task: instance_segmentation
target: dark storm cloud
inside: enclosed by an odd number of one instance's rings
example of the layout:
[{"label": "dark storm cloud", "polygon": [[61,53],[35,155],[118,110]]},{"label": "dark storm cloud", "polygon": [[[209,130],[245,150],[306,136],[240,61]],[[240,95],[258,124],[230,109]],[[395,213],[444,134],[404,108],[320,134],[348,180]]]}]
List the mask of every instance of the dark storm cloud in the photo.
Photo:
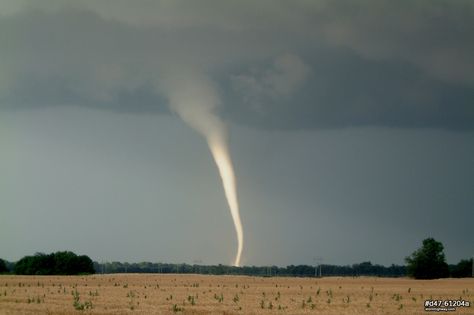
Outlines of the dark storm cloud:
[{"label": "dark storm cloud", "polygon": [[143,1],[140,7],[125,1],[111,3],[98,1],[71,2],[42,1],[31,2],[0,17],[0,108],[16,108],[71,104],[129,112],[167,112],[167,100],[161,93],[160,86],[164,70],[175,65],[198,68],[212,78],[221,96],[220,114],[228,120],[260,128],[285,129],[314,128],[333,128],[371,125],[401,127],[425,127],[472,130],[474,126],[474,41],[474,7],[469,1],[361,1],[350,3],[340,1],[258,2],[228,2],[200,1],[196,3]]},{"label": "dark storm cloud", "polygon": [[366,60],[349,52],[325,52],[319,51],[317,63],[311,64],[312,74],[291,97],[285,96],[273,97],[266,95],[254,96],[253,99],[241,95],[240,90],[230,89],[226,99],[233,105],[225,108],[225,114],[229,119],[257,126],[263,126],[271,128],[332,128],[368,125],[398,127],[427,127],[457,129],[472,129],[474,125],[474,89],[464,86],[431,78],[412,65],[405,62],[385,62]]}]

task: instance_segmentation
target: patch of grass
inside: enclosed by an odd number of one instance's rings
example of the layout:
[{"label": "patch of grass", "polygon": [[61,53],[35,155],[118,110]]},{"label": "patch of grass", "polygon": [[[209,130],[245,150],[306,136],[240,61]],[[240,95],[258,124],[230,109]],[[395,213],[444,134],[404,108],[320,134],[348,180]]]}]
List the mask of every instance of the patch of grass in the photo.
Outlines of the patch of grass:
[{"label": "patch of grass", "polygon": [[179,307],[177,304],[173,304],[172,311],[175,313],[179,312],[183,312],[184,310],[184,308],[183,307]]},{"label": "patch of grass", "polygon": [[215,292],[214,296],[214,300],[215,299],[220,303],[222,303],[224,299],[222,292],[220,295],[217,295]]},{"label": "patch of grass", "polygon": [[80,295],[76,288],[72,293],[73,297],[73,306],[75,310],[83,310],[92,309],[93,307],[92,302],[90,301],[86,301],[82,303],[80,301]]},{"label": "patch of grass", "polygon": [[402,297],[400,294],[397,293],[393,295],[392,298],[393,299],[398,302],[399,301],[403,298]]},{"label": "patch of grass", "polygon": [[238,294],[235,294],[235,296],[233,298],[234,303],[238,303],[240,299]]}]

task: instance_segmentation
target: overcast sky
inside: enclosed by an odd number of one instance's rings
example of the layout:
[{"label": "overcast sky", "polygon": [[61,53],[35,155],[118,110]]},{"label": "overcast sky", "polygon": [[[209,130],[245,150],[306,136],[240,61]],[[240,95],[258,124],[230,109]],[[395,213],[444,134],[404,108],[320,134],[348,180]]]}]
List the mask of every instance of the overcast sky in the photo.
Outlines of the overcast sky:
[{"label": "overcast sky", "polygon": [[203,136],[181,120],[172,102],[182,93],[180,77],[212,94],[194,93],[197,105],[212,99],[211,109],[228,127],[230,153],[234,163],[245,241],[242,263],[249,265],[314,264],[314,257],[322,257],[325,264],[350,264],[369,260],[381,264],[400,263],[419,246],[424,238],[433,237],[444,244],[448,262],[455,263],[474,254],[474,40],[474,3],[470,1],[248,1],[130,1],[0,0],[0,258],[14,261],[29,253],[68,250],[88,255],[95,260],[186,262],[231,264],[238,244],[218,172]]}]

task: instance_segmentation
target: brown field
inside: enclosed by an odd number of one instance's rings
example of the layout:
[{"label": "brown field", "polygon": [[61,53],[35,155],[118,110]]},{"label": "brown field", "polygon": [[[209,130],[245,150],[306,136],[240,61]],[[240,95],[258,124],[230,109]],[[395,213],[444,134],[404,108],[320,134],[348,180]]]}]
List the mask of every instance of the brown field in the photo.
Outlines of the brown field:
[{"label": "brown field", "polygon": [[[473,303],[474,279],[449,279],[425,281],[406,279],[374,278],[370,277],[346,278],[335,277],[319,278],[295,278],[277,277],[267,278],[239,276],[169,275],[147,274],[114,274],[108,275],[74,276],[0,276],[0,314],[190,314],[427,314],[424,309],[424,299],[463,299]],[[474,314],[474,305],[470,307],[459,308],[449,314]]]}]

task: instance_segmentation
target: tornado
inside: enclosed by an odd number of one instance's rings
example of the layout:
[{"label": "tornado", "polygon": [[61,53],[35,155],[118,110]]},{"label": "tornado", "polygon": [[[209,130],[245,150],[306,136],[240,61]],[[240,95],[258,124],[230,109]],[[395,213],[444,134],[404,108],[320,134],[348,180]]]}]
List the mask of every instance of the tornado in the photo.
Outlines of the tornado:
[{"label": "tornado", "polygon": [[243,229],[240,217],[239,205],[238,203],[235,176],[233,166],[228,148],[227,143],[221,140],[211,137],[207,139],[209,147],[219,171],[222,181],[226,197],[234,224],[236,232],[238,244],[237,252],[234,263],[234,266],[240,266],[241,255],[243,248]]},{"label": "tornado", "polygon": [[183,121],[202,135],[206,140],[220,175],[226,198],[234,225],[237,238],[237,251],[233,265],[240,266],[240,264],[244,241],[243,228],[241,221],[237,194],[236,179],[233,165],[228,145],[227,129],[223,121],[219,118],[215,112],[219,105],[219,98],[213,83],[206,75],[199,71],[189,69],[175,68],[166,73],[160,81],[160,90],[167,96],[171,110],[177,114]]}]

